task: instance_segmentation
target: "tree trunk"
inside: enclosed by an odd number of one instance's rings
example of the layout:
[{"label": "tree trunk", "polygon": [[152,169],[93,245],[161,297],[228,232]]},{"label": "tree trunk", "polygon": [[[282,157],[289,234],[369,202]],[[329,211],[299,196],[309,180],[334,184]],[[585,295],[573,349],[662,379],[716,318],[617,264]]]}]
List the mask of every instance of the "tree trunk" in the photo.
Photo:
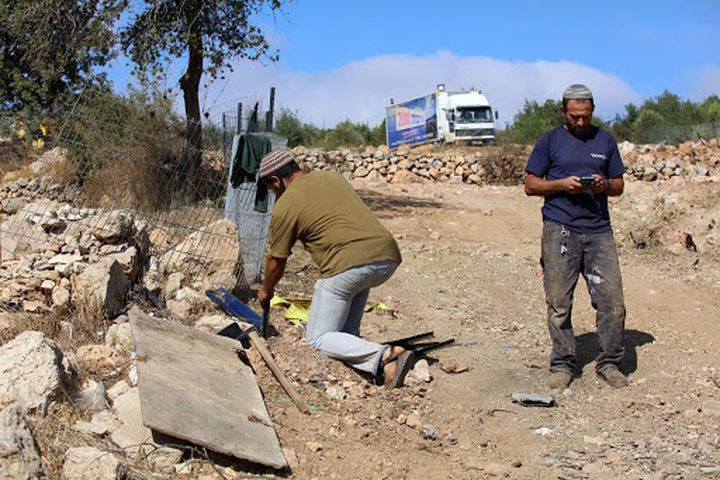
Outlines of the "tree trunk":
[{"label": "tree trunk", "polygon": [[199,101],[199,87],[203,69],[203,62],[204,56],[200,23],[197,19],[201,7],[198,2],[188,2],[188,8],[185,12],[186,16],[186,23],[190,31],[190,37],[188,43],[188,51],[189,57],[187,69],[181,78],[179,83],[183,91],[186,121],[184,165],[181,166],[181,184],[183,189],[197,198],[200,192],[201,183],[199,177],[202,160],[202,128]]}]

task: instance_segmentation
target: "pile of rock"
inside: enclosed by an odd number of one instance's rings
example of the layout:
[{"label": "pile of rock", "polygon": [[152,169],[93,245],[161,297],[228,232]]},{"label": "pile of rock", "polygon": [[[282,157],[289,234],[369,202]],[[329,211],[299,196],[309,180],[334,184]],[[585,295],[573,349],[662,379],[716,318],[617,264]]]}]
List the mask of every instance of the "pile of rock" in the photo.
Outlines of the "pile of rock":
[{"label": "pile of rock", "polygon": [[[53,478],[60,468],[65,479],[101,478],[126,479],[130,469],[151,472],[164,478],[190,472],[191,464],[182,461],[182,450],[155,444],[148,429],[142,423],[137,382],[136,360],[126,311],[138,294],[150,292],[167,306],[166,316],[184,320],[215,306],[201,292],[208,288],[232,285],[240,249],[233,224],[222,219],[195,231],[188,229],[173,237],[167,223],[149,225],[147,219],[132,211],[77,208],[71,203],[72,194],[46,177],[30,179],[18,176],[6,177],[0,195],[0,478]],[[32,426],[45,422],[56,405],[69,402],[80,411],[81,419],[68,426],[59,440],[37,432]],[[215,315],[198,320],[198,327],[216,330],[228,323],[227,317]],[[91,316],[92,340],[80,341],[81,324],[89,320],[80,316]],[[46,333],[30,329],[37,326]]]},{"label": "pile of rock", "polygon": [[622,142],[619,147],[627,168],[628,175],[643,181],[667,180],[673,177],[702,177],[717,174],[720,169],[720,142],[716,138],[708,141],[704,140],[683,143],[677,146],[660,144],[656,145],[637,145],[627,142]]},{"label": "pile of rock", "polygon": [[[120,366],[134,365],[129,323],[111,326],[112,336],[109,331],[105,344],[83,346],[65,355],[54,342],[38,331],[26,331],[0,347],[0,466],[1,478],[52,478],[48,466],[62,459],[63,478],[70,480],[92,478],[122,479],[127,477],[128,469],[123,466],[129,462],[163,476],[169,476],[187,469],[188,465],[182,463],[182,450],[154,444],[150,431],[142,423],[136,373],[132,373],[125,378],[119,378],[107,390],[101,380],[112,381],[112,377],[120,377]],[[87,420],[79,419],[63,434],[85,439],[74,443],[93,443],[97,446],[75,446],[70,448],[65,444],[42,445],[45,452],[41,454],[40,442],[29,425],[38,422],[56,406],[67,398]],[[107,449],[105,437],[119,448]],[[80,371],[86,378],[84,382],[77,381]],[[61,458],[48,458],[48,450]]]},{"label": "pile of rock", "polygon": [[393,183],[427,182],[434,181],[454,183],[489,184],[516,184],[521,181],[524,175],[524,165],[531,150],[530,146],[487,147],[473,150],[428,149],[412,149],[404,145],[393,152],[385,146],[375,148],[369,147],[362,151],[355,151],[347,149],[327,151],[297,147],[293,150],[299,162],[308,168],[315,170],[331,170],[338,171],[348,178],[364,178],[371,181],[385,181]]},{"label": "pile of rock", "polygon": [[[522,183],[525,174],[524,168],[533,147],[526,145],[508,145],[477,148],[432,147],[424,146],[413,148],[404,145],[393,151],[385,146],[367,148],[361,151],[345,149],[327,151],[297,146],[293,151],[301,164],[310,169],[338,171],[349,179],[362,178],[372,181],[384,181],[392,183],[436,182],[514,185]],[[644,181],[664,180],[677,176],[689,177],[715,175],[720,169],[720,145],[717,138],[707,141],[687,142],[677,146],[665,145],[637,145],[627,142],[620,143],[619,147],[627,168],[628,177]]]},{"label": "pile of rock", "polygon": [[53,201],[39,199],[25,203],[23,208],[10,215],[6,213],[0,227],[2,234],[0,241],[0,311],[23,311],[29,313],[41,313],[63,308],[96,312],[100,315],[112,319],[125,310],[128,296],[142,288],[165,300],[172,312],[181,318],[186,318],[197,305],[208,302],[201,293],[204,289],[234,285],[239,255],[239,242],[233,226],[228,220],[219,220],[179,241],[173,248],[156,243],[168,238],[161,228],[148,226],[144,219],[129,211],[80,209]]}]

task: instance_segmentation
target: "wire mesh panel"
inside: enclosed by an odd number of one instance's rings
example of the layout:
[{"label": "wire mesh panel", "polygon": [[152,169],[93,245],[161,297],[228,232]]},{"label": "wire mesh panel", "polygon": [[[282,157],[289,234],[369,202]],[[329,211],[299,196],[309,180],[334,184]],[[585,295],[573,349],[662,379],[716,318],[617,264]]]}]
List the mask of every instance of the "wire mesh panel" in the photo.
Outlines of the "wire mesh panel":
[{"label": "wire mesh panel", "polygon": [[[0,190],[0,312],[10,310],[41,311],[55,306],[55,293],[62,289],[74,297],[74,278],[89,266],[107,257],[125,255],[133,250],[141,253],[124,267],[132,285],[164,294],[164,282],[174,271],[185,274],[184,284],[198,288],[223,286],[229,288],[250,284],[259,278],[270,216],[250,209],[256,191],[253,183],[229,190],[229,167],[227,141],[246,123],[238,108],[214,118],[206,115],[203,125],[203,151],[195,151],[187,144],[187,125],[170,107],[155,110],[121,97],[87,98],[80,99],[72,112],[48,128],[47,145],[27,155],[17,150],[36,148],[18,140],[12,122],[0,117],[0,172],[6,179]],[[285,149],[286,139],[268,133],[273,149]],[[247,97],[248,104],[259,105],[253,97]],[[226,123],[220,119],[233,117]]]},{"label": "wire mesh panel", "polygon": [[[233,164],[228,177],[224,214],[225,218],[232,220],[237,228],[241,253],[241,270],[243,278],[248,283],[259,282],[262,269],[263,254],[267,237],[271,211],[274,200],[272,193],[268,193],[268,203],[266,213],[256,210],[257,181],[241,183],[238,187],[233,187],[231,179]],[[285,149],[287,144],[286,138],[270,133],[262,133],[270,140],[272,151]],[[235,136],[234,143],[238,140],[239,136]]]},{"label": "wire mesh panel", "polygon": [[720,138],[720,122],[709,123],[661,127],[663,126],[645,128],[637,133],[638,138],[634,139],[637,143],[667,143],[676,145],[688,141],[696,141],[704,139]]}]

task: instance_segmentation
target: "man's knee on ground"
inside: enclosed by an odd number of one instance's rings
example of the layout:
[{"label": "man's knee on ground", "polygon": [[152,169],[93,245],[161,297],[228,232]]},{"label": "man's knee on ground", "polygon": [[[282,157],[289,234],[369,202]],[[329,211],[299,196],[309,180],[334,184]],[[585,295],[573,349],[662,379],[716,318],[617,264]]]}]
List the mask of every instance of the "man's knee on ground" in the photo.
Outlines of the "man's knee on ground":
[{"label": "man's knee on ground", "polygon": [[306,341],[310,347],[316,350],[320,349],[321,340],[324,334],[322,333],[317,335],[313,334],[312,335],[310,331],[306,331],[305,338]]}]

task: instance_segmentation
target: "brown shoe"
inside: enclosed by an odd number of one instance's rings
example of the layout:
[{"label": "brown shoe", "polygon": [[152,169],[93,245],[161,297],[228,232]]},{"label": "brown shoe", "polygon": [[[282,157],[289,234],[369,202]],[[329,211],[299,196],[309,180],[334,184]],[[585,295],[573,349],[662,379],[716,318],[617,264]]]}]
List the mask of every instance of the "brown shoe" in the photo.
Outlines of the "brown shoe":
[{"label": "brown shoe", "polygon": [[562,390],[568,387],[572,380],[572,373],[566,370],[558,370],[550,373],[548,380],[548,385],[551,389]]},{"label": "brown shoe", "polygon": [[622,388],[628,386],[629,382],[626,376],[616,367],[616,366],[612,365],[605,368],[598,372],[598,375],[604,379],[608,384],[614,388]]}]

